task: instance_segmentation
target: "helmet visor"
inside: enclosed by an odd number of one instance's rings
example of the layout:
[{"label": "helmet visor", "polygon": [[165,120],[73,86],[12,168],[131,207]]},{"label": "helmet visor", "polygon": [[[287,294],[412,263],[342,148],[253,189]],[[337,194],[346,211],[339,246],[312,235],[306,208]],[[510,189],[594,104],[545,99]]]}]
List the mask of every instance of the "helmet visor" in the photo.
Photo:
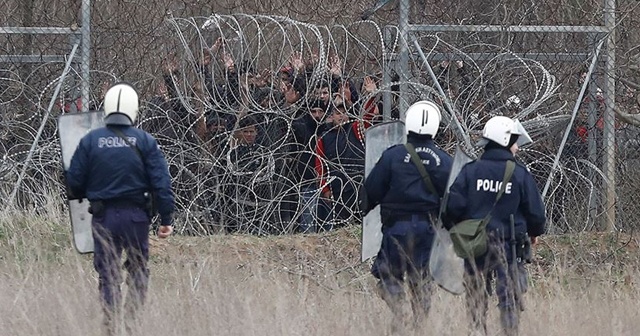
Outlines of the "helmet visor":
[{"label": "helmet visor", "polygon": [[533,141],[528,133],[524,127],[517,118],[514,120],[515,124],[514,123],[515,132],[512,133],[514,134],[518,134],[519,136],[517,142],[518,147],[522,147],[530,144],[534,142]]}]

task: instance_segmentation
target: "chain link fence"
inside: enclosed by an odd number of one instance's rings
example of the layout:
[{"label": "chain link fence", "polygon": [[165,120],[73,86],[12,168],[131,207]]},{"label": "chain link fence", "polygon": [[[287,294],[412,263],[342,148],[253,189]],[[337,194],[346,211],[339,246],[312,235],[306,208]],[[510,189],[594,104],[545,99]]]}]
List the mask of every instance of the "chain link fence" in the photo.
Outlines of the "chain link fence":
[{"label": "chain link fence", "polygon": [[[362,179],[364,129],[371,124],[387,119],[401,118],[405,107],[417,99],[432,98],[442,105],[448,117],[437,142],[451,153],[458,144],[477,155],[472,145],[488,117],[499,114],[520,117],[537,142],[519,154],[544,190],[549,220],[553,233],[598,229],[635,230],[636,204],[640,197],[639,172],[638,62],[637,1],[547,1],[543,3],[515,1],[380,1],[377,6],[369,1],[304,3],[267,1],[202,3],[157,0],[143,3],[77,0],[71,5],[60,2],[0,0],[4,28],[0,28],[0,129],[1,145],[0,192],[4,199],[14,199],[17,206],[41,211],[62,204],[60,157],[55,122],[59,114],[100,108],[101,96],[112,82],[123,79],[136,83],[144,102],[138,125],[158,137],[170,163],[182,232],[199,234],[227,230],[265,234],[327,229],[359,221],[356,194]],[[313,110],[322,119],[314,123]],[[349,127],[331,126],[347,122]]]}]

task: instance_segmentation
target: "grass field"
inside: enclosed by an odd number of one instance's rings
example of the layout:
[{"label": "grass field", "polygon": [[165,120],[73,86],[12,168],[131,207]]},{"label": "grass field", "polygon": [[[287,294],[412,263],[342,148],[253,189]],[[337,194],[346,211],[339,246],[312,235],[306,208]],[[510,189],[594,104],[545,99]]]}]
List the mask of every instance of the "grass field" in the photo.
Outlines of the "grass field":
[{"label": "grass field", "polygon": [[[373,293],[374,281],[368,273],[368,265],[359,262],[358,229],[349,228],[322,235],[256,238],[247,236],[175,237],[163,241],[153,240],[149,298],[141,320],[135,331],[135,335],[388,335],[391,317],[386,305]],[[634,237],[619,235],[583,234],[574,236],[547,237],[538,245],[536,262],[531,265],[531,289],[527,296],[527,311],[523,314],[522,335],[640,335],[637,241]],[[97,300],[97,282],[90,255],[77,255],[69,240],[68,227],[62,216],[53,220],[18,214],[3,214],[0,224],[0,335],[99,335],[102,317]],[[423,328],[403,333],[410,335],[466,335],[467,320],[464,309],[464,299],[438,290],[434,299],[432,313]],[[490,307],[490,331],[498,335],[497,309],[493,303]]]}]

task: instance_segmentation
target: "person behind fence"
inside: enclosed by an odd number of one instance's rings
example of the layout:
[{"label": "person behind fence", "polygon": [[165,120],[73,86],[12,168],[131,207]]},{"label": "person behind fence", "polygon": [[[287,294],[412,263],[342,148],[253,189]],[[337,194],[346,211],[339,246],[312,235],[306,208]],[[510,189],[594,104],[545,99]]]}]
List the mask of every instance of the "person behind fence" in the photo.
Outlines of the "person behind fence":
[{"label": "person behind fence", "polygon": [[317,216],[318,201],[320,190],[317,175],[315,169],[315,159],[316,139],[329,128],[329,124],[324,121],[327,109],[326,105],[323,100],[315,99],[308,103],[305,109],[307,112],[300,118],[293,121],[292,126],[295,139],[295,154],[296,172],[295,179],[300,189],[299,202],[301,213],[298,219],[298,231],[304,233],[316,232],[319,231]]},{"label": "person behind fence", "polygon": [[323,79],[318,82],[315,87],[313,92],[313,96],[318,100],[322,101],[325,105],[329,105],[330,103],[331,94],[330,90],[330,86],[327,80]]},{"label": "person behind fence", "polygon": [[94,267],[98,274],[101,301],[105,314],[105,326],[108,335],[116,332],[117,318],[120,314],[121,292],[120,260],[123,249],[127,255],[125,266],[128,272],[128,291],[124,314],[127,319],[133,319],[137,310],[144,303],[149,279],[148,261],[149,253],[149,232],[154,203],[161,220],[158,236],[166,239],[172,232],[172,214],[174,210],[174,197],[172,193],[167,163],[154,138],[144,131],[133,126],[138,114],[138,94],[131,84],[117,83],[108,90],[104,99],[105,127],[93,130],[82,138],[72,158],[66,178],[70,200],[86,197],[90,202],[94,240]]},{"label": "person behind fence", "polygon": [[265,234],[274,229],[272,221],[274,214],[266,211],[274,196],[272,191],[275,168],[274,156],[270,150],[257,142],[258,134],[257,126],[259,122],[255,115],[243,116],[238,123],[237,128],[234,132],[234,143],[226,152],[225,158],[227,171],[231,178],[225,187],[226,209],[224,224],[225,230],[230,233],[240,231],[244,233]]},{"label": "person behind fence", "polygon": [[[531,142],[529,135],[519,122],[504,116],[495,116],[488,120],[484,127],[480,144],[484,146],[484,152],[479,159],[464,166],[451,187],[447,205],[447,217],[454,225],[444,222],[450,230],[456,253],[465,259],[465,287],[467,295],[467,306],[473,333],[485,335],[487,331],[486,318],[488,307],[488,295],[492,290],[490,285],[495,276],[502,330],[507,335],[517,335],[520,313],[524,308],[522,297],[527,288],[527,277],[524,264],[531,259],[531,245],[536,243],[537,237],[544,233],[546,220],[545,209],[539,190],[532,175],[524,165],[515,162],[514,156],[520,146]],[[467,238],[460,228],[479,222],[480,217],[483,224],[477,225],[472,235]]]},{"label": "person behind fence", "polygon": [[435,232],[432,225],[439,212],[441,198],[445,192],[446,182],[452,166],[452,157],[436,146],[433,139],[438,131],[441,115],[439,107],[430,101],[420,101],[407,108],[405,125],[407,134],[407,144],[392,146],[384,152],[365,180],[362,207],[365,214],[380,203],[382,223],[382,244],[371,270],[375,278],[379,279],[378,289],[381,296],[396,316],[397,322],[403,322],[401,307],[404,297],[403,284],[406,273],[411,296],[415,324],[423,321],[429,311],[432,288],[428,267],[429,256]]},{"label": "person behind fence", "polygon": [[345,224],[350,218],[354,218],[359,215],[358,206],[358,194],[362,183],[364,167],[364,130],[371,125],[365,118],[371,119],[371,114],[365,114],[362,120],[356,120],[350,121],[350,113],[353,107],[338,97],[332,104],[328,118],[332,118],[330,128],[318,139],[315,150],[315,166],[321,189],[322,187],[321,200],[319,206],[319,220],[323,222],[323,227],[327,229],[336,228]]}]

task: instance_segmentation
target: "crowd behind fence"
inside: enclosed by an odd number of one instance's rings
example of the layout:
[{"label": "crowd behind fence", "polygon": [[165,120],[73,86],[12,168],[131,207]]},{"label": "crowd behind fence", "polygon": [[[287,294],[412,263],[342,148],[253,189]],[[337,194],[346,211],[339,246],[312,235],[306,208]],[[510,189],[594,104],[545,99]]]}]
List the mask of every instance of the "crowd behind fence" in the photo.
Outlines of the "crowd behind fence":
[{"label": "crowd behind fence", "polygon": [[[411,2],[410,22],[432,25],[430,29],[416,30],[411,40],[404,40],[395,21],[398,3],[391,3],[374,14],[371,21],[357,21],[358,13],[373,4],[359,2],[344,4],[352,15],[319,5],[318,17],[309,17],[293,3],[284,7],[291,17],[268,15],[220,14],[228,11],[158,2],[156,8],[123,3],[94,2],[92,7],[91,54],[91,96],[85,107],[82,100],[82,67],[76,62],[63,83],[51,115],[45,113],[65,63],[59,62],[26,63],[4,58],[0,78],[1,144],[0,192],[5,200],[16,190],[19,207],[45,211],[50,204],[62,204],[63,192],[55,119],[60,114],[100,108],[102,94],[107,86],[122,78],[138,85],[144,104],[137,124],[157,137],[168,160],[179,210],[178,221],[182,233],[202,234],[221,231],[266,234],[319,231],[359,222],[357,194],[363,179],[365,129],[377,123],[402,117],[402,106],[423,98],[433,99],[442,106],[446,118],[436,142],[451,154],[466,136],[473,142],[488,117],[498,114],[519,117],[537,142],[519,155],[538,180],[541,190],[548,184],[545,200],[550,224],[554,232],[578,231],[598,228],[606,210],[603,191],[607,181],[604,166],[605,79],[617,78],[616,111],[631,114],[630,122],[615,119],[615,229],[634,230],[640,191],[638,161],[640,128],[632,115],[638,113],[638,58],[634,46],[639,39],[631,30],[637,9],[631,1],[618,3],[616,73],[607,73],[600,56],[590,68],[593,55],[607,35],[585,29],[585,33],[562,32],[564,26],[602,26],[602,7],[588,1],[580,9],[565,5],[564,18],[552,11],[554,1],[532,8],[515,7],[516,1],[500,7],[468,5],[429,7],[427,2]],[[65,35],[5,35],[0,35],[4,55],[35,53],[67,55],[75,40]],[[39,11],[38,4],[32,0],[31,15],[27,6],[6,13],[8,25],[69,25],[77,11],[53,5],[49,12]],[[559,25],[549,33],[439,30],[435,24],[514,25]],[[409,48],[409,73],[398,72],[399,52],[404,41]],[[562,145],[556,174],[550,174]],[[571,115],[577,100],[577,114],[573,123]],[[587,88],[583,98],[578,100],[584,82]],[[17,186],[21,170],[26,176]],[[24,163],[30,151],[33,159]],[[14,2],[5,0],[7,8]]]}]

